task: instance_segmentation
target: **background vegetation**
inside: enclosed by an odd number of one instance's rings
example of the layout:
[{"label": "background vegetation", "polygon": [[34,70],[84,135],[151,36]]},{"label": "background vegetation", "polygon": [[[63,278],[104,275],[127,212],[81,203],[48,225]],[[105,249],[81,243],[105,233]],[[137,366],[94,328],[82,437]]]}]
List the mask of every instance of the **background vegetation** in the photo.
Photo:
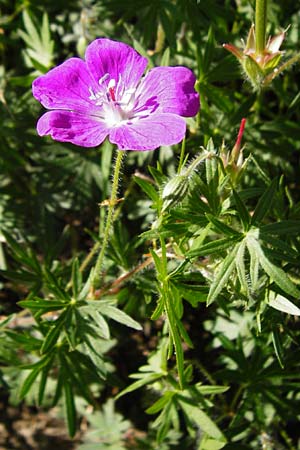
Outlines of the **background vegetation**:
[{"label": "background vegetation", "polygon": [[[3,406],[26,404],[33,415],[56,406],[56,414],[65,418],[70,435],[78,437],[73,447],[83,450],[161,449],[199,450],[236,449],[299,449],[300,330],[299,325],[300,206],[299,175],[300,123],[299,66],[295,65],[274,80],[267,90],[255,93],[232,55],[221,47],[227,41],[240,47],[254,19],[254,2],[249,0],[126,0],[61,1],[0,0],[0,265],[1,269],[0,380]],[[115,223],[105,260],[103,280],[95,294],[98,301],[88,299],[89,274],[95,258],[86,259],[94,245],[100,245],[105,206],[98,206],[109,197],[114,149],[107,141],[98,149],[85,149],[38,137],[35,126],[42,109],[31,93],[31,80],[73,55],[83,56],[88,42],[103,36],[129,43],[149,59],[149,65],[185,65],[195,71],[202,109],[196,119],[189,119],[185,150],[186,159],[180,159],[181,145],[145,153],[129,152],[124,163]],[[299,2],[294,0],[269,1],[268,34],[273,35],[289,27],[283,46],[284,60],[300,51]],[[247,118],[243,168],[229,158],[242,118]],[[9,429],[7,413],[3,426]],[[3,445],[12,445],[7,437]]]}]

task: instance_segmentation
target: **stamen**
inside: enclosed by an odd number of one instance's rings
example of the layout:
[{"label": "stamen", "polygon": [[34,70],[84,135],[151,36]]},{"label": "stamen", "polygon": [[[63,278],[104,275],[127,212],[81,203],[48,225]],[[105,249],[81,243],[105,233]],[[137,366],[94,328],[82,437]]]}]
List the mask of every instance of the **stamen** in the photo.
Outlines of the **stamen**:
[{"label": "stamen", "polygon": [[109,73],[106,73],[105,75],[100,78],[98,82],[100,86],[101,85],[102,85],[104,81],[106,81],[109,77]]},{"label": "stamen", "polygon": [[89,99],[94,100],[97,98],[92,88],[90,87],[89,86],[89,91],[91,95],[90,95]]}]

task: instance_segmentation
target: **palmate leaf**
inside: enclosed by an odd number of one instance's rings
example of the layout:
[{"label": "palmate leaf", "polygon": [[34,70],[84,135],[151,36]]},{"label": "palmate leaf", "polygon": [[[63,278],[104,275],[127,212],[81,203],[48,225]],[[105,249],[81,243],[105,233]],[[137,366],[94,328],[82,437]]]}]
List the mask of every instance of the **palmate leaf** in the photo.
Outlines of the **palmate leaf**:
[{"label": "palmate leaf", "polygon": [[25,51],[25,55],[29,58],[30,64],[38,70],[44,73],[52,66],[53,57],[54,41],[51,40],[48,14],[44,13],[41,26],[40,25],[41,33],[38,29],[31,18],[28,12],[24,9],[23,14],[23,21],[26,32],[19,29],[18,32],[21,37],[27,45],[28,48]]},{"label": "palmate leaf", "polygon": [[78,447],[77,450],[125,450],[126,441],[128,440],[126,433],[131,427],[130,421],[124,419],[122,415],[116,411],[114,400],[110,398],[101,408],[101,410],[93,413],[94,414],[87,414],[86,418],[90,426],[83,438],[85,444]]}]

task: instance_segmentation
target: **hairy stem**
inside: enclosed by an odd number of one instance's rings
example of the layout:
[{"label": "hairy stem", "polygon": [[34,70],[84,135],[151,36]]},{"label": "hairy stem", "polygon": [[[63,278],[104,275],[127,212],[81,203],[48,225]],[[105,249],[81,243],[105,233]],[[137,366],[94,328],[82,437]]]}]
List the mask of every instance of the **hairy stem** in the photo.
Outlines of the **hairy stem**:
[{"label": "hairy stem", "polygon": [[256,49],[256,54],[258,55],[262,55],[264,51],[266,43],[266,31],[267,9],[267,0],[256,0],[255,17],[255,27]]},{"label": "hairy stem", "polygon": [[120,171],[123,157],[125,153],[122,151],[118,151],[117,154],[114,171],[112,188],[111,193],[106,220],[103,239],[101,249],[96,262],[94,269],[94,274],[92,284],[93,288],[99,279],[102,267],[104,257],[109,238],[111,228],[113,221],[113,215],[117,197],[119,178]]}]

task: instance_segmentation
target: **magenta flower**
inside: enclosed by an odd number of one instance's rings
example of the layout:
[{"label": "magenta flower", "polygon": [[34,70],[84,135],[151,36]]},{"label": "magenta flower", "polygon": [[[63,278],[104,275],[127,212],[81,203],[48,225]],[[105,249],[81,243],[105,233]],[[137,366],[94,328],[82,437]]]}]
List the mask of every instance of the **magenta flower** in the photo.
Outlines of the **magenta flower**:
[{"label": "magenta flower", "polygon": [[38,120],[37,129],[39,136],[51,135],[53,139],[86,147],[99,146],[108,135],[110,141],[118,146],[119,150],[152,150],[162,145],[170,145],[180,142],[185,135],[186,127],[185,117],[195,116],[199,108],[199,97],[194,88],[195,77],[191,70],[184,67],[157,67],[152,69],[142,78],[148,61],[127,44],[105,39],[97,39],[87,47],[85,59],[72,58],[33,81],[33,95],[48,111]]}]

